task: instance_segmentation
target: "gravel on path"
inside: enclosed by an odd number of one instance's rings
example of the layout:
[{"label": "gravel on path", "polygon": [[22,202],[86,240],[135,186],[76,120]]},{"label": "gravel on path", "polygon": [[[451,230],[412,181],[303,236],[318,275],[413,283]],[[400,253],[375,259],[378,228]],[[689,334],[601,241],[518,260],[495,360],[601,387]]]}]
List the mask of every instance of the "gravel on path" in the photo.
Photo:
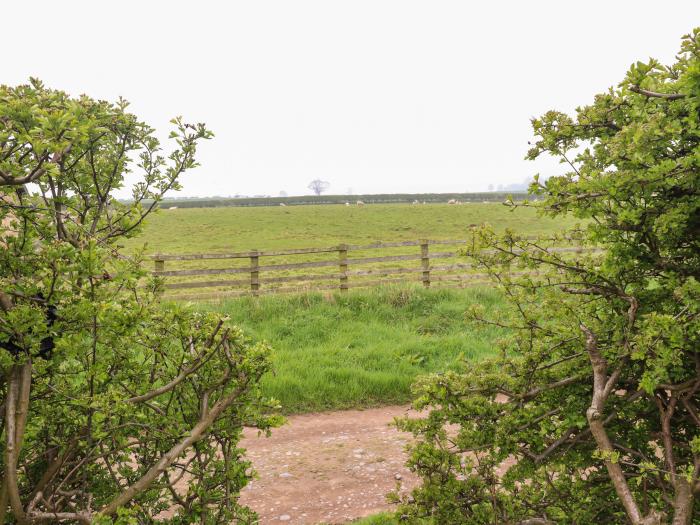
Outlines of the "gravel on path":
[{"label": "gravel on path", "polygon": [[258,436],[257,430],[247,429],[239,446],[247,450],[246,456],[251,460],[259,476],[242,491],[240,503],[249,506],[259,514],[261,524],[299,524],[342,523],[392,509],[385,496],[400,482],[404,493],[416,485],[418,479],[405,468],[406,456],[405,447],[412,435],[399,431],[390,425],[394,419],[411,413],[408,406],[391,406],[373,409],[342,411],[291,416],[285,425],[273,431],[271,437]]}]

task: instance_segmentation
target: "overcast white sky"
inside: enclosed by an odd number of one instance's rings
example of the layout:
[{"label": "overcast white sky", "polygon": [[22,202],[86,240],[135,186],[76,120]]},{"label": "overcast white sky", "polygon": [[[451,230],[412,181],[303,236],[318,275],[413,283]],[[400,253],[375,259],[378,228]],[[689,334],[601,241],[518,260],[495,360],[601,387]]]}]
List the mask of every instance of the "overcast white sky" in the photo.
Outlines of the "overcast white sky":
[{"label": "overcast white sky", "polygon": [[560,167],[550,162],[533,163],[522,160],[531,137],[529,119],[551,108],[569,111],[621,80],[631,62],[653,56],[667,62],[674,58],[681,36],[700,23],[700,1],[492,1],[488,2],[384,0],[174,1],[32,1],[4,1],[0,14],[3,21],[0,83],[17,85],[36,75],[51,87],[113,101],[120,94],[132,102],[132,110],[166,136],[169,118],[180,114],[191,122],[205,121],[217,136],[200,149],[201,168],[185,176],[183,195],[306,194],[308,182],[317,177],[331,182],[331,193],[474,191],[522,181],[536,172],[551,174]]}]

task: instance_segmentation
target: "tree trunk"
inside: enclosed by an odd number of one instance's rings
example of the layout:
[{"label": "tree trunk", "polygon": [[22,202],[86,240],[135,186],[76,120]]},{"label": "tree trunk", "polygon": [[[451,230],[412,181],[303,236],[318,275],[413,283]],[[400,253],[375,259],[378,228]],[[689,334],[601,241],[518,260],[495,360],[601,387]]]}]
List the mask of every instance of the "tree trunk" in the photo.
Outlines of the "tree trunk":
[{"label": "tree trunk", "polygon": [[[8,382],[6,405],[6,438],[4,459],[5,468],[2,491],[0,495],[0,503],[4,503],[6,497],[9,502],[12,514],[20,525],[27,523],[22,503],[20,498],[17,474],[17,465],[22,447],[28,412],[31,384],[32,364],[30,359],[25,364],[12,366]],[[0,509],[0,516],[4,515],[6,508]]]},{"label": "tree trunk", "polygon": [[690,483],[681,475],[676,478],[675,488],[674,515],[672,525],[690,525],[691,523],[694,499]]}]

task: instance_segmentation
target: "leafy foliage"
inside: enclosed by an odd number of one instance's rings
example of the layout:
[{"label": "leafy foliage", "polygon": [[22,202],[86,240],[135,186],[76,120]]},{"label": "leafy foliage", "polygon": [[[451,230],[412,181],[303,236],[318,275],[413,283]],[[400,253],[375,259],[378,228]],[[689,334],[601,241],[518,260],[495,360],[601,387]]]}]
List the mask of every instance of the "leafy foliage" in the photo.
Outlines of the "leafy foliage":
[{"label": "leafy foliage", "polygon": [[[166,158],[152,129],[128,112],[125,100],[113,104],[48,89],[35,79],[28,85],[0,88],[0,385],[3,445],[0,522],[25,524],[53,522],[116,523],[215,523],[253,520],[255,515],[237,504],[237,495],[252,474],[237,445],[244,423],[267,429],[278,420],[265,415],[268,404],[260,395],[257,383],[269,366],[267,346],[254,343],[220,316],[159,302],[160,282],[151,279],[141,265],[141,254],[127,258],[119,253],[119,241],[133,236],[168,191],[178,188],[181,174],[195,166],[196,144],[212,135],[202,124],[190,125],[177,118],[171,136],[177,146]],[[134,170],[141,178],[133,187],[133,202],[124,205],[112,197]]]},{"label": "leafy foliage", "polygon": [[[427,517],[438,523],[586,524],[591,523],[688,524],[700,521],[700,508],[693,503],[700,491],[699,402],[700,372],[700,29],[685,37],[675,64],[666,67],[654,60],[634,64],[618,87],[596,96],[592,104],[578,108],[574,117],[553,110],[532,123],[537,138],[527,158],[550,154],[560,158],[568,172],[532,185],[531,192],[543,200],[533,204],[546,216],[575,215],[584,225],[563,234],[530,239],[511,233],[500,236],[483,229],[469,255],[500,284],[512,306],[510,314],[496,318],[476,308],[469,313],[471,320],[509,328],[511,335],[502,342],[500,357],[474,365],[468,373],[433,375],[416,384],[416,407],[430,410],[427,417],[401,420],[398,425],[420,437],[408,463],[423,481],[399,511],[411,523]],[[588,255],[562,253],[550,249],[569,240],[601,250]],[[524,204],[510,203],[515,210]]]}]

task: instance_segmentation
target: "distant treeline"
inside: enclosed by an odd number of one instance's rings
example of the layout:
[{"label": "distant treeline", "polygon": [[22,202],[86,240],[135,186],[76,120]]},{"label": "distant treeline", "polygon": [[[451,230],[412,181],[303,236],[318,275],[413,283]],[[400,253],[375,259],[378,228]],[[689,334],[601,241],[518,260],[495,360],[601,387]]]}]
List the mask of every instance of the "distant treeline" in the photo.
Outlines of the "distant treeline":
[{"label": "distant treeline", "polygon": [[527,197],[526,192],[484,192],[480,193],[438,193],[416,194],[377,194],[355,195],[315,195],[283,197],[220,198],[204,198],[170,199],[160,202],[161,207],[195,208],[210,207],[227,207],[278,206],[282,204],[287,206],[300,205],[343,204],[347,203],[354,204],[358,201],[368,204],[411,203],[417,201],[421,203],[445,203],[451,200],[463,202],[502,202],[510,196],[517,200],[521,200]]}]

